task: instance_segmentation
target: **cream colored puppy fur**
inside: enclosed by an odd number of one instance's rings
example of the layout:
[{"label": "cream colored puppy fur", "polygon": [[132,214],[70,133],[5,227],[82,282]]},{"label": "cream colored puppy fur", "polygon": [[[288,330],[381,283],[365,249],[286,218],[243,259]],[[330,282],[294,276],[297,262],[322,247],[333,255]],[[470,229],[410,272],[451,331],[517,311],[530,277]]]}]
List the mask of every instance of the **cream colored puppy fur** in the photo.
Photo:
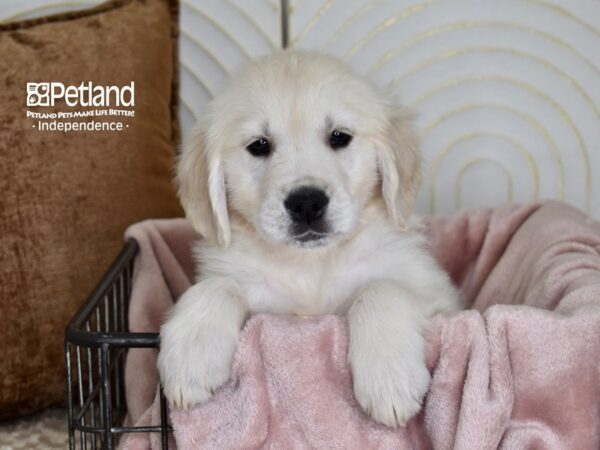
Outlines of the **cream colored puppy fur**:
[{"label": "cream colored puppy fur", "polygon": [[[172,406],[187,408],[206,400],[229,378],[232,356],[245,319],[254,312],[306,315],[347,314],[349,326],[349,356],[356,399],[374,420],[392,426],[403,424],[419,411],[431,377],[425,365],[424,329],[433,313],[457,309],[457,296],[448,278],[428,253],[416,219],[408,219],[420,181],[420,154],[409,114],[329,56],[310,52],[284,51],[249,64],[233,81],[228,90],[209,105],[208,111],[185,146],[178,164],[179,193],[188,218],[205,239],[195,247],[199,268],[198,282],[181,297],[161,330],[161,347],[158,364],[165,395]],[[283,204],[291,192],[304,185],[318,188],[330,198],[323,218],[325,231],[308,232],[310,239],[302,241],[294,231],[293,220]],[[345,148],[332,149],[331,136],[337,130],[352,138]],[[254,142],[268,142],[268,155],[255,156],[246,148]]]}]

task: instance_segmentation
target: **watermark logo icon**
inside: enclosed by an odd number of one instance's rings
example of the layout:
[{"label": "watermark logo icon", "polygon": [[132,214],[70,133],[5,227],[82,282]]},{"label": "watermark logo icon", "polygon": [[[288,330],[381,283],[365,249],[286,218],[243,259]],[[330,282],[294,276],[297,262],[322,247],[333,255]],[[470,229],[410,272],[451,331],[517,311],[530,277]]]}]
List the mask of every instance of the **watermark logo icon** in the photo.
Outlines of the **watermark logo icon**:
[{"label": "watermark logo icon", "polygon": [[27,82],[27,106],[50,106],[50,83],[48,82],[34,83],[36,82]]},{"label": "watermark logo icon", "polygon": [[78,85],[66,85],[61,82],[42,82],[38,83],[32,82],[27,83],[27,107],[40,106],[54,106],[57,102],[62,101],[69,107],[135,107],[135,84],[133,81],[128,85],[123,86],[111,85],[102,86],[96,85],[91,82],[82,82]]},{"label": "watermark logo icon", "polygon": [[[28,108],[42,107],[36,110],[26,110],[26,117],[38,121],[30,126],[40,131],[61,131],[66,133],[73,131],[121,131],[131,126],[119,119],[135,117],[135,81],[122,85],[97,85],[90,81],[83,81],[78,84],[67,84],[56,81],[47,82],[26,82],[26,104]],[[47,107],[54,108],[48,112]],[[116,120],[110,117],[119,117]]]}]

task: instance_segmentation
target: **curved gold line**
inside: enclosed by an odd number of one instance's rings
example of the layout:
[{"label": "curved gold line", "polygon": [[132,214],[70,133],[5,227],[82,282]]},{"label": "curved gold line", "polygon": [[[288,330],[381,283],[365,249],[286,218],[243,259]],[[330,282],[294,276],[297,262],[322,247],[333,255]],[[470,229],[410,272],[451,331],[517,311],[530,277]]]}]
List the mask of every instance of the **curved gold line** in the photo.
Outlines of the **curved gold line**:
[{"label": "curved gold line", "polygon": [[182,106],[189,112],[192,117],[193,120],[195,121],[199,120],[197,115],[187,101],[182,95],[179,95],[179,100]]},{"label": "curved gold line", "polygon": [[387,52],[374,64],[371,67],[368,72],[371,75],[375,72],[380,69],[399,53],[409,48],[437,35],[462,29],[490,27],[491,28],[506,28],[513,29],[537,35],[550,41],[568,50],[585,62],[588,67],[596,73],[600,78],[600,69],[591,61],[570,44],[551,34],[522,25],[498,21],[466,21],[450,24],[446,24],[436,28],[431,29],[419,34],[402,45]]},{"label": "curved gold line", "polygon": [[480,103],[478,104],[467,104],[442,114],[422,128],[421,135],[422,139],[429,134],[432,130],[451,117],[455,115],[463,113],[467,111],[482,108],[498,109],[507,111],[519,117],[540,133],[546,142],[550,152],[554,158],[557,166],[559,175],[558,184],[558,189],[559,199],[564,200],[565,172],[564,163],[555,143],[546,128],[532,116],[524,112],[508,106],[496,104],[486,104]]},{"label": "curved gold line", "polygon": [[542,0],[526,0],[527,2],[540,5],[541,6],[553,10],[560,15],[567,17],[576,22],[600,38],[600,31],[590,24],[581,19],[569,11],[553,3]]},{"label": "curved gold line", "polygon": [[499,47],[492,47],[482,46],[480,47],[474,47],[455,49],[443,52],[422,62],[401,76],[400,79],[405,79],[426,68],[440,61],[471,53],[485,52],[492,53],[501,53],[533,60],[544,66],[558,75],[572,85],[588,104],[588,105],[594,112],[600,123],[600,111],[594,101],[578,82],[573,78],[556,66],[545,60],[529,53],[518,50]]},{"label": "curved gold line", "polygon": [[589,156],[588,151],[583,138],[579,130],[575,125],[574,121],[562,107],[548,95],[527,83],[509,77],[497,76],[465,76],[467,77],[457,78],[438,86],[434,89],[428,91],[414,101],[411,105],[415,109],[427,99],[446,89],[474,82],[487,81],[494,81],[503,82],[517,86],[533,95],[538,97],[550,104],[567,124],[574,134],[577,140],[584,161],[585,171],[585,179],[586,211],[590,212],[591,174]]},{"label": "curved gold line", "polygon": [[195,5],[188,0],[181,0],[182,4],[190,8],[194,12],[205,19],[219,30],[237,46],[248,59],[251,59],[251,56],[247,50],[237,38],[226,30],[226,28],[218,22],[212,17]]},{"label": "curved gold line", "polygon": [[409,7],[400,12],[400,13],[390,17],[373,28],[344,55],[344,59],[348,59],[354,55],[369,41],[375,36],[396,23],[401,20],[411,16],[424,10],[433,2],[428,0]]},{"label": "curved gold line", "polygon": [[252,15],[251,15],[234,0],[229,0],[229,2],[255,29],[260,34],[264,37],[266,41],[269,45],[271,49],[277,48],[277,45],[260,25]]},{"label": "curved gold line", "polygon": [[190,33],[180,27],[180,34],[188,39],[195,45],[200,48],[203,52],[207,54],[207,56],[227,74],[229,74],[229,71],[224,65],[211,50],[207,47],[199,40]]},{"label": "curved gold line", "polygon": [[433,160],[432,175],[430,178],[430,198],[431,212],[434,213],[436,208],[436,199],[435,186],[438,173],[442,162],[451,151],[459,144],[480,136],[492,136],[505,141],[512,145],[523,157],[527,162],[530,171],[532,176],[532,186],[536,199],[539,195],[539,174],[534,160],[531,155],[521,144],[511,137],[501,133],[486,131],[478,131],[458,137],[440,151]]},{"label": "curved gold line", "polygon": [[102,0],[91,1],[83,0],[77,2],[73,1],[63,2],[59,2],[48,4],[40,5],[33,8],[22,10],[17,13],[0,20],[0,23],[7,23],[23,17],[35,12],[41,11],[58,7],[84,7],[79,9],[83,9],[92,5],[101,3]]},{"label": "curved gold line", "polygon": [[465,172],[473,166],[479,163],[484,162],[491,163],[501,168],[505,175],[508,183],[508,201],[512,203],[513,197],[513,180],[512,175],[508,169],[504,165],[497,161],[490,158],[477,157],[469,160],[462,166],[455,181],[455,209],[460,209],[462,206],[460,191],[460,189]]},{"label": "curved gold line", "polygon": [[[357,43],[348,51],[344,57],[345,59],[349,58],[358,52],[358,50],[379,33],[398,22],[402,18],[406,18],[423,10],[434,1],[429,0],[413,6],[406,9],[399,14],[385,20],[369,31],[366,36]],[[543,0],[527,0],[528,2],[535,3],[552,10],[565,17],[567,17],[576,22],[593,33],[600,37],[600,31],[570,12],[559,6]]]},{"label": "curved gold line", "polygon": [[291,41],[291,47],[296,46],[299,41],[304,38],[308,32],[312,29],[319,19],[332,7],[336,0],[326,0],[305,26],[303,28]]},{"label": "curved gold line", "polygon": [[379,3],[383,0],[375,0],[370,2],[356,12],[345,21],[326,42],[326,46],[331,44],[338,40],[341,35],[351,26],[355,23],[362,17],[375,7]]},{"label": "curved gold line", "polygon": [[189,73],[191,77],[195,79],[204,89],[209,95],[211,98],[214,97],[214,92],[209,88],[207,84],[201,77],[201,76],[191,69],[184,61],[180,60],[180,65],[183,69]]}]

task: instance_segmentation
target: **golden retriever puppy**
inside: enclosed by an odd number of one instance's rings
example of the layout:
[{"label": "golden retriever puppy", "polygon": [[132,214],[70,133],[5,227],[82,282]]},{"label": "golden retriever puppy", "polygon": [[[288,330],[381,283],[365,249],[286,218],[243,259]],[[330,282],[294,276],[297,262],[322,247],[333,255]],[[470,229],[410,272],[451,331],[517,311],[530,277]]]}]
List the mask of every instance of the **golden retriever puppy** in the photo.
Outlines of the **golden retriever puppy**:
[{"label": "golden retriever puppy", "polygon": [[158,363],[164,393],[172,406],[186,408],[208,400],[214,391],[228,379],[233,355],[243,323],[250,313],[266,313],[308,315],[347,314],[349,327],[349,357],[356,399],[374,420],[390,426],[403,424],[419,411],[431,377],[425,365],[424,329],[433,313],[457,309],[457,295],[448,278],[427,251],[417,220],[409,217],[420,182],[420,152],[409,114],[331,57],[312,52],[284,51],[250,63],[236,76],[227,91],[212,101],[205,116],[182,151],[177,171],[180,199],[193,226],[206,238],[195,247],[200,270],[196,283],[179,300],[161,330],[161,346]]}]

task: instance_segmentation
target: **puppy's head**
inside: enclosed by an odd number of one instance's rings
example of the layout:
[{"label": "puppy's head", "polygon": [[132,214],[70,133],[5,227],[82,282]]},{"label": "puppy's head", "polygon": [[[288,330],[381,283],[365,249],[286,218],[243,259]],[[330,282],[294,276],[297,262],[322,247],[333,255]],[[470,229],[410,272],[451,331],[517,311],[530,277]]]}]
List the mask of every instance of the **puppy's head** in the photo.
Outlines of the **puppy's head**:
[{"label": "puppy's head", "polygon": [[212,101],[204,118],[193,132],[190,141],[184,146],[178,165],[179,194],[188,217],[202,235],[221,246],[227,246],[231,240],[230,217],[235,216],[249,225],[266,240],[302,247],[317,247],[336,242],[351,233],[359,221],[366,205],[376,197],[383,197],[390,219],[402,228],[413,206],[420,178],[420,159],[416,137],[411,128],[410,117],[402,108],[393,105],[368,83],[353,75],[340,63],[328,56],[310,52],[285,51],[256,61],[245,67],[234,80],[226,92]]}]

